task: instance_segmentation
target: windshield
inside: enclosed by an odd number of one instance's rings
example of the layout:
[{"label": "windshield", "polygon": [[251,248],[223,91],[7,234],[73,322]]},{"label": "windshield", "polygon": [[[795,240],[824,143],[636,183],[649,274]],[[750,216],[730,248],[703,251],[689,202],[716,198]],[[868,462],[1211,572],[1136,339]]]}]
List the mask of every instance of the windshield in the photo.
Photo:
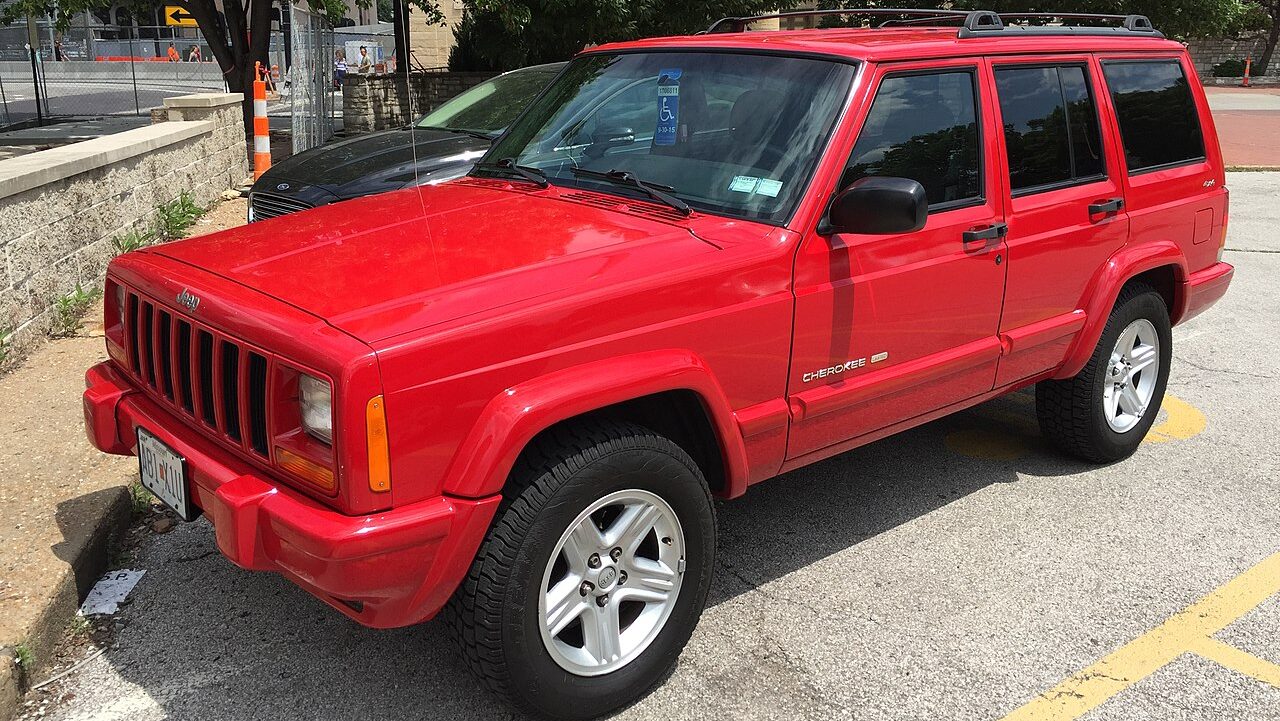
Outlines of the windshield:
[{"label": "windshield", "polygon": [[529,68],[510,72],[485,81],[451,99],[418,121],[416,125],[422,128],[442,128],[473,131],[490,134],[500,133],[553,78],[561,66]]},{"label": "windshield", "polygon": [[[716,52],[660,52],[586,56],[573,61],[559,79],[495,145],[485,159],[490,162],[511,158],[515,164],[541,172],[553,184],[588,188],[602,192],[646,197],[644,192],[634,186],[581,172],[627,171],[633,178],[662,189],[697,210],[776,223],[786,222],[801,197],[850,88],[855,68],[849,64],[815,59]],[[476,173],[497,172],[480,167]]]}]

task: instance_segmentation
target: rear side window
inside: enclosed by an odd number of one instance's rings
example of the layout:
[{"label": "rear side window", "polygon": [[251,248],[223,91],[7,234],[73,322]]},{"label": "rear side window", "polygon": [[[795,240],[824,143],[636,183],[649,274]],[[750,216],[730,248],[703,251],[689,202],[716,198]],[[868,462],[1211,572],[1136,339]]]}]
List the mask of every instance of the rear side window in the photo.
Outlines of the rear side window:
[{"label": "rear side window", "polygon": [[1048,67],[1014,67],[998,68],[995,73],[1010,171],[1011,189],[1015,194],[1073,184],[1103,177],[1104,167],[1096,108],[1089,91],[1084,68],[1079,66],[1052,66]]},{"label": "rear side window", "polygon": [[947,70],[936,72],[889,76],[882,81],[842,179],[841,188],[866,176],[902,177],[916,180],[924,187],[932,210],[943,210],[981,199],[980,146],[974,72],[967,70]]},{"label": "rear side window", "polygon": [[1204,145],[1199,119],[1187,77],[1180,63],[1173,59],[1165,61],[1104,61],[1104,72],[1114,100],[1130,173],[1204,159]]}]

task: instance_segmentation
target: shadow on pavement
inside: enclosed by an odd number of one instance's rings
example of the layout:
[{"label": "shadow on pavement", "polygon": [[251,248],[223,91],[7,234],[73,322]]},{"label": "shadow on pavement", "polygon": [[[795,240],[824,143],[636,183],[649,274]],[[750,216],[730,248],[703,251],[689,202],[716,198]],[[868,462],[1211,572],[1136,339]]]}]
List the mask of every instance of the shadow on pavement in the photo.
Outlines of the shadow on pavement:
[{"label": "shadow on pavement", "polygon": [[[471,677],[455,655],[442,625],[433,623],[387,632],[359,627],[276,575],[241,572],[218,554],[209,524],[202,522],[183,526],[143,553],[142,564],[149,572],[120,621],[127,624],[106,656],[116,672],[176,719],[444,719],[511,718],[511,712]],[[709,604],[716,605],[995,484],[1017,482],[1019,475],[1064,477],[1087,469],[1044,449],[1034,425],[1034,411],[1025,394],[1015,394],[756,486],[743,499],[719,504],[720,563]],[[951,436],[978,429],[1013,440],[1003,451],[990,455],[980,443],[975,454],[952,451]]]}]

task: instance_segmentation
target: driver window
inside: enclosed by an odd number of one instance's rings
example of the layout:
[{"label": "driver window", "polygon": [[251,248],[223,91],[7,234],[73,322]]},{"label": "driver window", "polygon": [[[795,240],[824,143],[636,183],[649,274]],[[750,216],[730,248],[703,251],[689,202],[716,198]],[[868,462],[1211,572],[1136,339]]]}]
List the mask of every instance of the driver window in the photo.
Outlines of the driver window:
[{"label": "driver window", "polygon": [[918,181],[925,189],[932,212],[970,204],[982,199],[979,134],[975,87],[977,74],[971,69],[893,75],[883,78],[841,181],[841,189],[866,176],[903,177]]}]

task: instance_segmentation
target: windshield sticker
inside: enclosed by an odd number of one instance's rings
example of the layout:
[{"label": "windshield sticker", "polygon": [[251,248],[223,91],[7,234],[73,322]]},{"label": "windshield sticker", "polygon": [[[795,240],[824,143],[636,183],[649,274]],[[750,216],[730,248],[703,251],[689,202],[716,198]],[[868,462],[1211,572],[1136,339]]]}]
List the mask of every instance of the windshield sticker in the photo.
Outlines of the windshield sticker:
[{"label": "windshield sticker", "polygon": [[755,191],[756,193],[770,197],[777,197],[783,186],[782,181],[767,179],[760,179]]},{"label": "windshield sticker", "polygon": [[730,191],[746,193],[751,193],[756,191],[760,179],[753,176],[735,176],[732,180],[729,186]]},{"label": "windshield sticker", "polygon": [[657,125],[652,144],[659,146],[670,146],[676,143],[678,131],[679,99],[679,80],[682,74],[681,69],[664,69],[659,72],[657,89],[658,113]]}]

